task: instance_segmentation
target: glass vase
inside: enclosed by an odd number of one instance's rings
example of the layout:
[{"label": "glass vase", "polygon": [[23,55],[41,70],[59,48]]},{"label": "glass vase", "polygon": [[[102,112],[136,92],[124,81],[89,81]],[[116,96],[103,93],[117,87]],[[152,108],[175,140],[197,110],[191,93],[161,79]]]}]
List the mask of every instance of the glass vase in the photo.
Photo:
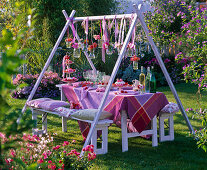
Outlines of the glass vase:
[{"label": "glass vase", "polygon": [[95,59],[95,53],[94,55],[95,50],[93,50],[89,52],[91,53],[87,56],[91,59]]},{"label": "glass vase", "polygon": [[81,52],[79,48],[74,48],[73,55],[74,58],[80,58],[80,54]]},{"label": "glass vase", "polygon": [[66,41],[66,48],[71,48],[71,42],[70,41]]},{"label": "glass vase", "polygon": [[102,48],[102,42],[104,42],[100,39],[98,39],[98,48]]},{"label": "glass vase", "polygon": [[133,68],[134,70],[138,70],[138,61],[133,61]]},{"label": "glass vase", "polygon": [[132,57],[133,55],[133,49],[129,48],[127,51],[127,55],[128,57]]},{"label": "glass vase", "polygon": [[108,55],[112,55],[114,51],[114,46],[111,42],[110,44],[106,50],[106,54]]}]

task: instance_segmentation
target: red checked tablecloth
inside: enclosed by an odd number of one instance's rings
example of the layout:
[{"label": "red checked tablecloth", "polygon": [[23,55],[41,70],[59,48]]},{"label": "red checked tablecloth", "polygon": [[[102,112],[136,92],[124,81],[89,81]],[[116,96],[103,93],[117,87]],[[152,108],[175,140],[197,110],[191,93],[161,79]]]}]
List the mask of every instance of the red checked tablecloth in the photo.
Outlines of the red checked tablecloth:
[{"label": "red checked tablecloth", "polygon": [[[105,104],[104,110],[109,112],[113,114],[111,118],[114,122],[116,124],[120,127],[120,117],[121,119],[120,110],[126,110],[128,114],[129,119],[128,123],[128,127],[129,131],[133,132],[138,131],[139,133],[143,131],[147,126],[155,115],[157,115],[162,108],[169,102],[166,97],[162,92],[140,94],[131,90],[127,90],[126,89],[127,93],[123,93],[117,94],[117,91],[113,90],[109,92],[109,94]],[[68,100],[80,105],[84,109],[93,108],[97,109],[102,99],[104,92],[96,92],[95,88],[90,88],[86,89],[83,87],[75,87],[67,85],[62,85],[62,89],[65,95]],[[83,137],[86,138],[90,128],[88,124],[83,122],[78,121]]]}]

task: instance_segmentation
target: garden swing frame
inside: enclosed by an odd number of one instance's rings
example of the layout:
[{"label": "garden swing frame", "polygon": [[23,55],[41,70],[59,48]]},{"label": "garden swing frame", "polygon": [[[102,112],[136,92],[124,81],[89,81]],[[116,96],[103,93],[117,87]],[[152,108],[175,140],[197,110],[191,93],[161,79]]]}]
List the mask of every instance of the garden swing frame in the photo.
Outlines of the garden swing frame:
[{"label": "garden swing frame", "polygon": [[[160,54],[152,38],[149,34],[149,31],[144,20],[144,17],[141,11],[142,5],[142,4],[137,5],[133,4],[135,11],[133,19],[128,32],[125,39],[119,55],[113,70],[108,84],[100,104],[96,115],[94,119],[87,137],[85,142],[83,146],[83,148],[87,146],[88,145],[90,141],[96,125],[98,122],[100,116],[104,108],[105,102],[108,96],[109,92],[111,88],[120,65],[125,53],[127,46],[132,35],[133,30],[135,27],[139,18],[139,20],[147,38],[153,50],[157,60],[165,77],[177,103],[182,114],[191,133],[195,133],[186,113],[184,108],[179,98],[176,90],[169,75],[160,55]],[[85,19],[92,20],[112,19],[116,17],[116,19],[129,18],[131,18],[132,14],[111,15],[99,16],[78,17],[74,17],[76,11],[74,9],[71,13],[69,17],[68,16],[65,10],[62,11],[66,19],[66,23],[56,43],[51,52],[49,57],[32,90],[22,110],[22,113],[24,113],[27,107],[26,103],[32,99],[42,79],[44,74],[48,67],[58,47],[65,34],[68,27],[72,25],[72,21],[84,21]],[[90,65],[93,70],[97,70],[96,69],[91,60],[88,56],[87,52],[84,52],[85,55]],[[76,32],[75,31],[76,38],[80,43],[80,39]],[[81,155],[81,157],[84,153],[82,150]],[[19,117],[18,121],[18,123],[20,119]]]}]

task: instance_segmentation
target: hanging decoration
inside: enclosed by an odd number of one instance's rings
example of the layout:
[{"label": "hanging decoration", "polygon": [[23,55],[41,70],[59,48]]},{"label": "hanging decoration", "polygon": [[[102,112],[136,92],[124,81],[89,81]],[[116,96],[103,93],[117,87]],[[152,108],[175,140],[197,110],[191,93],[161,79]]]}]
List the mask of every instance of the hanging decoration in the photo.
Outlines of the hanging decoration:
[{"label": "hanging decoration", "polygon": [[66,47],[67,48],[71,48],[72,41],[73,39],[69,37],[69,27],[67,30],[67,38],[65,39]]},{"label": "hanging decoration", "polygon": [[95,51],[96,47],[97,47],[97,43],[94,42],[92,45],[89,45],[88,49],[90,53],[88,57],[92,59],[95,59],[95,53],[94,55]]},{"label": "hanging decoration", "polygon": [[74,48],[73,53],[73,57],[76,58],[80,58],[81,53],[78,43],[75,43],[71,46]]},{"label": "hanging decoration", "polygon": [[138,70],[138,61],[140,61],[140,58],[135,55],[130,59],[133,63],[133,68],[134,70]]},{"label": "hanging decoration", "polygon": [[66,54],[63,58],[62,64],[63,76],[62,74],[63,78],[62,81],[70,83],[72,83],[76,81],[78,81],[78,79],[74,77],[71,77],[71,74],[75,72],[76,72],[76,70],[71,68],[70,67],[71,64],[73,64],[73,61],[70,60],[70,57],[67,52]]},{"label": "hanging decoration", "polygon": [[102,47],[103,45],[102,50],[102,60],[105,64],[105,52],[107,48],[108,50],[109,42],[108,38],[107,27],[105,17],[104,18],[102,22],[103,32],[103,43]]},{"label": "hanging decoration", "polygon": [[88,18],[84,20],[81,25],[82,25],[85,30],[86,39],[84,41],[84,47],[85,48],[81,49],[87,52],[88,52],[88,42],[89,44],[88,35],[88,24],[89,18],[87,17]]}]

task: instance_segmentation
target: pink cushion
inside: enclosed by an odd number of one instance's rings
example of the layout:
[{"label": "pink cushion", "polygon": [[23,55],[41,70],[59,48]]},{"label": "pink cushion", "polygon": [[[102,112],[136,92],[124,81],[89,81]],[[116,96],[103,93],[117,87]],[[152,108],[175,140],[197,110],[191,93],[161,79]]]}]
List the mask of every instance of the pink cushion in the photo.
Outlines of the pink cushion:
[{"label": "pink cushion", "polygon": [[70,104],[64,101],[54,100],[48,100],[50,101],[46,101],[39,104],[39,108],[50,111],[54,111],[55,108],[62,107],[70,107]]},{"label": "pink cushion", "polygon": [[38,98],[40,99],[35,99],[28,102],[27,103],[28,106],[30,107],[39,108],[39,105],[43,102],[53,100],[49,98]]},{"label": "pink cushion", "polygon": [[166,113],[174,113],[179,111],[179,108],[177,104],[176,103],[168,102],[170,103],[166,105],[161,111],[161,112]]}]

